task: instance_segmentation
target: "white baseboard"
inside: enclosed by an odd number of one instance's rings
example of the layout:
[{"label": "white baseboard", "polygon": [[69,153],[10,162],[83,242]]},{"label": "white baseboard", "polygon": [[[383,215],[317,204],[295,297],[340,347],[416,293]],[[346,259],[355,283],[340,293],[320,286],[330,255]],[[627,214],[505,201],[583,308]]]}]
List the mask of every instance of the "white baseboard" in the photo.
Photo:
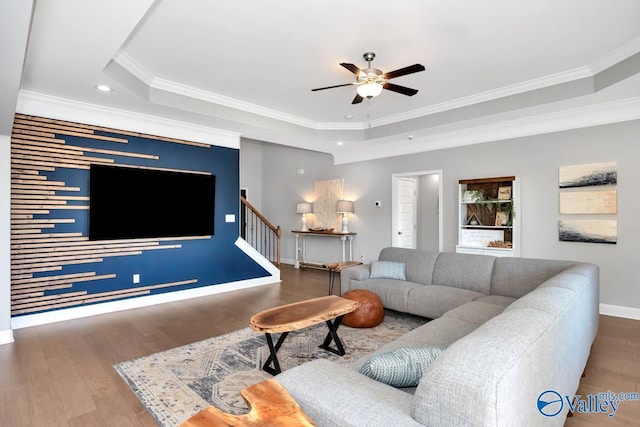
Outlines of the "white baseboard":
[{"label": "white baseboard", "polygon": [[295,259],[283,258],[281,258],[281,263],[292,265],[295,265]]},{"label": "white baseboard", "polygon": [[9,330],[1,330],[0,333],[0,345],[14,342],[13,332],[10,328]]},{"label": "white baseboard", "polygon": [[210,295],[265,285],[279,283],[280,279],[275,279],[271,276],[227,283],[160,294],[115,301],[80,307],[59,310],[12,318],[12,328],[17,329],[62,321],[75,319],[153,305]]},{"label": "white baseboard", "polygon": [[604,315],[608,315],[616,317],[626,318],[636,320],[640,320],[640,308],[620,306],[608,304],[602,304],[602,302],[599,306],[599,310],[600,314]]}]

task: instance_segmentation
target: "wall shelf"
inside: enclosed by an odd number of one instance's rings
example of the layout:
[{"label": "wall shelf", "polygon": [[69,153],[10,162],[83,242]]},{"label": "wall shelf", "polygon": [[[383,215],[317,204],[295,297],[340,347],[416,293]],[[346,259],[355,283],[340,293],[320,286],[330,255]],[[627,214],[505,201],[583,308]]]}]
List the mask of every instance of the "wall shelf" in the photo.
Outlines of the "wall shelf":
[{"label": "wall shelf", "polygon": [[[520,187],[519,182],[515,176],[491,178],[469,179],[459,180],[459,200],[458,239],[457,252],[498,256],[520,256]],[[500,242],[507,247],[497,247],[489,246],[493,242]]]}]

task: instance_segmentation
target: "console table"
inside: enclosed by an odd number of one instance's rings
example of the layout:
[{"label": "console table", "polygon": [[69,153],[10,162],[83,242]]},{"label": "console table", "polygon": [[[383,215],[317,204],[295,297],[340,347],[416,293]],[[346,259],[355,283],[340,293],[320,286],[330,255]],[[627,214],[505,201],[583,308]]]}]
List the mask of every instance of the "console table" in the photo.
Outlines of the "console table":
[{"label": "console table", "polygon": [[[352,256],[353,246],[352,242],[356,233],[325,232],[303,231],[294,231],[291,232],[295,235],[295,248],[296,252],[295,261],[295,268],[300,268],[300,263],[306,263],[306,243],[307,237],[327,237],[340,238],[342,245],[342,260],[343,262],[352,260]],[[348,260],[347,257],[347,242],[348,244]]]}]

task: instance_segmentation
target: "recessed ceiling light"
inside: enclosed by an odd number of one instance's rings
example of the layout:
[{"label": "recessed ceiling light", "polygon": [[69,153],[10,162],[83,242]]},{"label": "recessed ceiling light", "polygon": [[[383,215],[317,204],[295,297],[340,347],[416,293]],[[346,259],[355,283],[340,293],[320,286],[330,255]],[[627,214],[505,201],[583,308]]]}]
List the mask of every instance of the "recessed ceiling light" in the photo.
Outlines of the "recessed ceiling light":
[{"label": "recessed ceiling light", "polygon": [[353,117],[353,115],[349,114],[348,114],[343,117],[347,120],[351,120]]},{"label": "recessed ceiling light", "polygon": [[406,137],[410,140],[412,140],[414,137],[414,135],[409,135]]},{"label": "recessed ceiling light", "polygon": [[343,146],[344,144],[344,142],[340,141],[338,141],[337,144],[339,146]]},{"label": "recessed ceiling light", "polygon": [[106,85],[102,84],[99,84],[95,86],[95,89],[102,92],[111,92],[112,90],[112,88]]}]

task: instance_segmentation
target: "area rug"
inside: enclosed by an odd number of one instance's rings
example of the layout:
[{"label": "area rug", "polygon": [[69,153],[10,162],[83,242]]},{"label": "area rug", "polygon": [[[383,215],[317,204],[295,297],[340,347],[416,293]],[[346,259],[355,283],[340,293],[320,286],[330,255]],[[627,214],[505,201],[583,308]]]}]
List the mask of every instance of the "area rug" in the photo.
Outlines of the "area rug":
[{"label": "area rug", "polygon": [[[227,334],[117,364],[113,366],[161,427],[175,427],[194,414],[211,404],[229,413],[241,414],[249,411],[239,392],[246,387],[273,377],[260,369],[269,354],[264,334],[259,334],[247,327]],[[328,331],[325,323],[290,333],[278,352],[278,358],[283,371],[317,358],[330,359],[342,364],[347,364],[370,353],[385,343],[391,341],[425,323],[426,319],[401,313],[388,311],[382,324],[373,328],[359,329],[343,326],[339,327],[339,335],[346,348],[346,355],[341,357],[318,348]]]}]

